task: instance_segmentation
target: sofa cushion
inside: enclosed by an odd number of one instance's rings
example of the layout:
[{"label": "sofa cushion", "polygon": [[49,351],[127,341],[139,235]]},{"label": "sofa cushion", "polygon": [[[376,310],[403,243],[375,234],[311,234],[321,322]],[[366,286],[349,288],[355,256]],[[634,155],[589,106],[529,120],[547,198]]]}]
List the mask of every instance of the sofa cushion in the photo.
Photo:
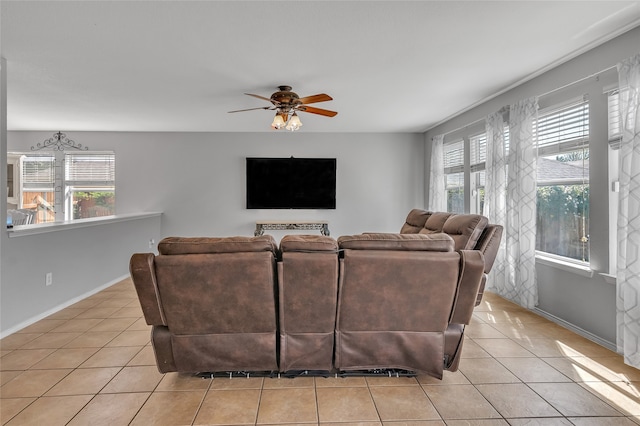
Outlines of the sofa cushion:
[{"label": "sofa cushion", "polygon": [[285,235],[280,242],[280,249],[282,252],[305,251],[323,251],[338,252],[338,245],[336,240],[328,236],[316,235]]},{"label": "sofa cushion", "polygon": [[425,223],[422,230],[418,231],[422,234],[439,233],[444,232],[444,223],[455,213],[441,212],[435,212],[430,214]]},{"label": "sofa cushion", "polygon": [[217,253],[254,252],[267,251],[277,254],[277,245],[274,239],[271,235],[263,235],[256,237],[246,237],[242,236],[226,237],[167,237],[160,241],[158,245],[158,250],[160,254],[165,255],[191,254]]},{"label": "sofa cushion", "polygon": [[338,238],[338,244],[341,249],[389,250],[410,251],[431,251],[448,252],[454,250],[454,240],[449,236],[443,233],[433,234],[405,234],[383,233],[367,233],[363,234],[342,236]]},{"label": "sofa cushion", "polygon": [[458,215],[451,215],[445,222],[441,231],[451,236],[454,240],[456,250],[469,249],[475,249],[477,243],[484,230],[488,224],[488,219],[484,216],[473,214],[460,214]]},{"label": "sofa cushion", "polygon": [[420,209],[414,209],[409,212],[405,222],[400,231],[401,234],[416,234],[420,232],[424,227],[426,221],[432,213],[428,211]]}]

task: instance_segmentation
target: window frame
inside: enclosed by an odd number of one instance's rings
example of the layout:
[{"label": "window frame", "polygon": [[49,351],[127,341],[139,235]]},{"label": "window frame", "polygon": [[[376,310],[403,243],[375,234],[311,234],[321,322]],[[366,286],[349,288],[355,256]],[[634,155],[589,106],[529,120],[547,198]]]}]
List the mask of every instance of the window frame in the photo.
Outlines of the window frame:
[{"label": "window frame", "polygon": [[[116,187],[115,170],[116,156],[114,151],[82,151],[74,152],[60,151],[13,152],[8,154],[19,156],[22,167],[20,169],[20,185],[18,189],[20,194],[20,203],[17,208],[23,208],[24,204],[23,194],[29,192],[52,193],[54,219],[38,223],[66,222],[74,220],[73,193],[79,189],[83,189],[87,191],[112,192],[114,199],[114,215],[115,213],[115,201]],[[100,158],[108,164],[101,172],[97,178],[87,179],[69,179],[68,172],[72,170],[70,165],[74,159],[89,157]],[[29,167],[29,163],[37,161],[37,157],[41,157],[52,163],[51,171],[45,180],[38,182],[32,181],[28,175],[34,171]]]},{"label": "window frame", "polygon": [[[546,181],[540,185],[540,173],[537,174],[536,195],[537,204],[541,187],[572,186],[581,185],[590,189],[590,175],[584,173],[584,151],[590,151],[591,130],[590,125],[590,110],[589,99],[585,93],[579,96],[569,97],[540,109],[534,124],[534,130],[536,137],[538,169],[542,158],[562,155],[582,150],[583,154],[583,171],[581,181]],[[538,238],[541,234],[536,223],[536,257],[547,259],[554,262],[575,265],[578,269],[590,268],[591,253],[590,234],[591,219],[590,204],[591,192],[587,190],[586,202],[588,207],[583,212],[582,236],[580,239],[587,238],[586,244],[587,260],[581,260],[555,253],[542,250],[537,247]],[[586,214],[588,224],[585,230],[584,219]],[[545,120],[544,126],[541,131],[540,123]]]}]

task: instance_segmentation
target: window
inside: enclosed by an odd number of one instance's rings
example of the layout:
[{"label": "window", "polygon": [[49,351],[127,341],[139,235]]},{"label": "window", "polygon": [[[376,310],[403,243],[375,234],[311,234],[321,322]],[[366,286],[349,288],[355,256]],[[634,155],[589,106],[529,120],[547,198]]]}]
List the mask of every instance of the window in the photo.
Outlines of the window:
[{"label": "window", "polygon": [[464,205],[464,140],[458,140],[444,145],[444,164],[445,186],[447,205],[447,212],[464,213],[465,210]]},{"label": "window", "polygon": [[36,211],[34,223],[42,223],[55,221],[55,157],[50,154],[36,154],[34,155],[31,154],[22,156],[21,185],[20,189],[22,204],[17,207]]},{"label": "window", "polygon": [[536,125],[538,144],[537,183],[537,221],[536,250],[582,262],[589,262],[589,106],[587,100],[581,99],[540,112]]},{"label": "window", "polygon": [[111,215],[115,213],[115,156],[111,154],[89,153],[75,153],[65,155],[65,194],[67,218],[77,219]]},{"label": "window", "polygon": [[98,152],[65,153],[58,151],[54,153],[21,154],[21,204],[18,208],[36,211],[34,223],[42,223],[110,215],[115,214],[115,153]]}]

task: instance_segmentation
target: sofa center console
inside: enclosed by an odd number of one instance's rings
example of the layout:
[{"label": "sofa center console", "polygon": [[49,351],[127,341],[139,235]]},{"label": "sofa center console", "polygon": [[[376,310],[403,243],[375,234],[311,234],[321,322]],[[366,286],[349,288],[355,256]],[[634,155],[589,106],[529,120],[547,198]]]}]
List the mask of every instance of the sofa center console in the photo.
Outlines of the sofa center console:
[{"label": "sofa center console", "polygon": [[287,220],[283,221],[257,221],[254,235],[259,236],[263,235],[265,230],[300,230],[304,231],[313,230],[319,230],[322,235],[329,236],[330,232],[328,226],[328,221],[308,221]]}]

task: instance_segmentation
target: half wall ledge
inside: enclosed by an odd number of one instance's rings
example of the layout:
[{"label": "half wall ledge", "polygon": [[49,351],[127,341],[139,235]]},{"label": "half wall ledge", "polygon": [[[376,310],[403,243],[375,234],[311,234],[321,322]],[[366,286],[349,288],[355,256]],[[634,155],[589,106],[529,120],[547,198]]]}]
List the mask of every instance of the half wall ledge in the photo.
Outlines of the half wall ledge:
[{"label": "half wall ledge", "polygon": [[25,225],[20,225],[6,230],[9,238],[13,238],[54,232],[89,227],[93,227],[102,225],[161,216],[163,212],[145,212],[143,213],[135,213],[115,215],[92,218],[74,220],[62,222],[55,222],[39,224]]}]

